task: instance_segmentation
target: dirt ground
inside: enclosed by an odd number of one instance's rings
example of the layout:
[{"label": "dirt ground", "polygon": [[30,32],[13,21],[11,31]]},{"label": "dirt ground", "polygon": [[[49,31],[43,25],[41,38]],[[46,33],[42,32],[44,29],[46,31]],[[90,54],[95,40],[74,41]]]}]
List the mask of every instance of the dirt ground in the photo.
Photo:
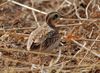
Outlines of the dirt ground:
[{"label": "dirt ground", "polygon": [[[0,0],[0,73],[100,73],[100,0]],[[56,48],[52,47],[52,49],[47,48],[45,49],[40,50],[40,47],[36,47],[33,43],[40,35],[45,36],[44,32],[45,33],[49,33],[47,32],[51,30],[50,29],[47,24],[45,19],[49,12],[54,12],[54,11],[58,12],[65,17],[58,23],[66,25],[66,28],[62,30],[66,33],[66,35],[62,34],[63,40],[61,37],[60,42],[62,45],[59,44]]]}]

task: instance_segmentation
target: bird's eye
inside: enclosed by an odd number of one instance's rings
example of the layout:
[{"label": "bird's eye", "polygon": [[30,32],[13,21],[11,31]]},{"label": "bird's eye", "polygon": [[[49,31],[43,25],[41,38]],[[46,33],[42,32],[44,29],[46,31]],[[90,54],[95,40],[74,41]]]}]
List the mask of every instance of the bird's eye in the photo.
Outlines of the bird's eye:
[{"label": "bird's eye", "polygon": [[59,15],[57,14],[56,13],[53,17],[53,19],[55,19],[59,18]]}]

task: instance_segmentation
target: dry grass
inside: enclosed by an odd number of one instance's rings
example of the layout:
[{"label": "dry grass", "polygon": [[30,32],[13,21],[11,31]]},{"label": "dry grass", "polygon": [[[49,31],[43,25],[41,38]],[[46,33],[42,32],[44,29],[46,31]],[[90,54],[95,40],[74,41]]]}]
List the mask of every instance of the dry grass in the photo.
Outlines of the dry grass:
[{"label": "dry grass", "polygon": [[[0,0],[0,73],[100,73],[100,0]],[[33,42],[37,37],[38,36],[42,36],[50,30],[45,21],[45,18],[48,13],[53,11],[57,11],[63,15],[64,17],[59,24],[63,24],[66,25],[66,29],[64,29],[64,33],[66,33],[61,37],[63,37],[61,40],[62,46],[58,46],[57,48],[48,49],[44,49],[40,51],[40,49],[32,48],[30,48]],[[39,34],[44,33],[41,35]]]}]

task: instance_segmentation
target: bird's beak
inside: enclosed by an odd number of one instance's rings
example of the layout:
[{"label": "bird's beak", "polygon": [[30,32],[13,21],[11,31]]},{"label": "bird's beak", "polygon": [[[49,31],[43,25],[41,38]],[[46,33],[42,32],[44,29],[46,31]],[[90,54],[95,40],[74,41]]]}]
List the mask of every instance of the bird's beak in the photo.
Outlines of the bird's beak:
[{"label": "bird's beak", "polygon": [[63,20],[67,17],[65,15],[61,15],[60,20]]},{"label": "bird's beak", "polygon": [[62,24],[60,23],[59,25],[59,22],[63,22],[66,20],[64,20],[65,18],[66,17],[62,16],[59,18],[58,24],[55,26],[59,28],[59,27],[61,28],[65,28],[68,27],[64,24]]},{"label": "bird's beak", "polygon": [[64,20],[65,19],[61,17],[60,20]]}]

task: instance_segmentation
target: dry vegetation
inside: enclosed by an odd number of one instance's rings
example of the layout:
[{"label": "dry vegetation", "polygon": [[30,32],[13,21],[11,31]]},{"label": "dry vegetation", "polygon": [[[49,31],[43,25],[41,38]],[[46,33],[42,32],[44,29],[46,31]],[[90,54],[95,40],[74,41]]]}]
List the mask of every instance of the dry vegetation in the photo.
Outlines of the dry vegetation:
[{"label": "dry vegetation", "polygon": [[[100,0],[0,0],[0,73],[100,73]],[[49,32],[49,29],[45,21],[45,17],[48,13],[54,11],[56,11],[60,13],[65,16],[60,23],[61,24],[65,24],[67,28],[63,31],[67,33],[64,35],[64,39],[60,40],[63,45],[60,45],[56,48],[39,50],[40,49],[32,48],[30,50],[33,40],[32,42],[32,37],[37,36],[44,30]],[[31,43],[31,44],[26,43],[28,42]]]}]

